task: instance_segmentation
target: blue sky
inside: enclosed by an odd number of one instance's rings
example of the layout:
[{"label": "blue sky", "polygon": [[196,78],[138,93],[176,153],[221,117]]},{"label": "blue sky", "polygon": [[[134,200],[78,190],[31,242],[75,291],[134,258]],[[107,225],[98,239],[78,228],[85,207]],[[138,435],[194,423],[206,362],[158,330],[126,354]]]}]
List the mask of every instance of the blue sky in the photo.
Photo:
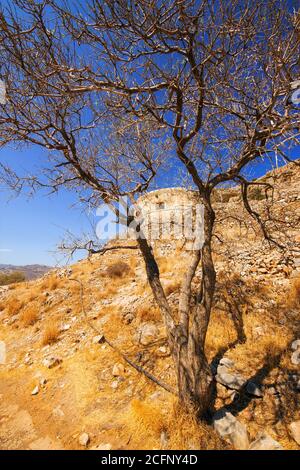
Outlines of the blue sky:
[{"label": "blue sky", "polygon": [[[64,263],[66,260],[61,252],[57,252],[56,248],[63,238],[67,230],[76,235],[88,231],[90,227],[90,217],[78,204],[74,207],[77,202],[76,196],[65,190],[61,190],[58,194],[48,195],[48,191],[40,191],[31,197],[25,192],[16,197],[10,190],[1,186],[0,191],[0,264],[32,264],[36,263],[54,265],[58,262]],[[14,168],[34,170],[41,158],[46,156],[43,150],[34,147],[23,150],[1,149],[0,158],[13,163]]]}]

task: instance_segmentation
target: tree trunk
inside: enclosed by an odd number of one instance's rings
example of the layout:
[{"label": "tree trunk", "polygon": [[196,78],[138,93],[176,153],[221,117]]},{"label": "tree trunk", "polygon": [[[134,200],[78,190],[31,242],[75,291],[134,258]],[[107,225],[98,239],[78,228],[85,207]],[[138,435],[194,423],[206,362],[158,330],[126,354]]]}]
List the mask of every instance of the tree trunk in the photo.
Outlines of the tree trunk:
[{"label": "tree trunk", "polygon": [[213,406],[215,387],[214,381],[205,353],[205,343],[215,289],[215,280],[216,276],[212,257],[211,244],[212,234],[215,216],[209,202],[205,205],[204,216],[204,243],[202,249],[202,276],[200,292],[198,296],[198,300],[195,306],[190,308],[188,333],[178,337],[177,342],[178,351],[177,364],[177,369],[179,397],[184,406],[192,407],[199,419],[209,420],[211,416]]}]

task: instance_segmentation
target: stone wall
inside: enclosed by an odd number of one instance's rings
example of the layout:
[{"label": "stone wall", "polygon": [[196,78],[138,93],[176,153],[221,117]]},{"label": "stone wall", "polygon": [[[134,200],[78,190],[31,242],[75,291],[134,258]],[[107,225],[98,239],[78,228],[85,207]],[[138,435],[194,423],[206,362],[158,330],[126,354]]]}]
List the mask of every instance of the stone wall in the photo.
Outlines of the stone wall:
[{"label": "stone wall", "polygon": [[171,241],[174,248],[177,242],[183,244],[188,248],[188,245],[192,243],[201,236],[202,222],[203,218],[202,209],[203,207],[196,191],[187,190],[183,188],[167,188],[153,191],[144,195],[137,200],[137,210],[143,218],[142,228],[148,240],[150,240],[151,244],[157,246],[157,244],[166,246]]}]

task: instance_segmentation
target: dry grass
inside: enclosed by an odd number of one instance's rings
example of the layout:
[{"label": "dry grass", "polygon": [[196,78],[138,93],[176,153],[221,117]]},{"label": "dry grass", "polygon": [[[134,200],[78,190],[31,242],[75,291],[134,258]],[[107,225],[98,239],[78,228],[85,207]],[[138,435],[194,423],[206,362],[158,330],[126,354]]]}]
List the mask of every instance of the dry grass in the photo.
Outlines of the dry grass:
[{"label": "dry grass", "polygon": [[290,290],[288,297],[287,306],[291,308],[298,307],[300,306],[300,278],[295,278],[297,279],[294,279],[291,285]]},{"label": "dry grass", "polygon": [[42,291],[49,290],[53,291],[56,290],[59,285],[59,280],[55,275],[51,275],[51,276],[46,277],[43,281],[40,287],[41,292]]},{"label": "dry grass", "polygon": [[20,312],[24,305],[23,301],[21,301],[14,297],[10,298],[8,298],[6,305],[7,310],[8,314],[12,316],[15,315]]},{"label": "dry grass", "polygon": [[[199,423],[192,415],[185,412],[178,405],[176,401],[174,404],[165,404],[163,407],[156,403],[148,403],[137,400],[132,400],[130,410],[125,417],[125,424],[132,438],[133,443],[140,449],[164,449],[175,450],[198,449],[206,450],[215,449],[229,449],[228,445],[221,440],[211,427],[203,423]],[[161,443],[161,437],[163,431],[167,439],[167,444]]]},{"label": "dry grass", "polygon": [[230,448],[216,433],[211,426],[201,422],[197,422],[194,416],[186,412],[176,403],[175,404],[167,422],[166,431],[168,438],[168,449],[173,450],[199,449],[202,450],[217,450],[228,449]]},{"label": "dry grass", "polygon": [[42,339],[42,345],[49,345],[55,343],[58,339],[60,332],[59,328],[56,321],[54,320],[49,320],[44,329]]},{"label": "dry grass", "polygon": [[140,322],[149,322],[154,321],[152,322],[157,322],[161,320],[161,313],[158,307],[154,306],[146,305],[144,305],[138,309],[137,313],[137,317]]},{"label": "dry grass", "polygon": [[154,403],[150,404],[134,399],[131,403],[130,411],[125,416],[125,422],[129,432],[134,441],[140,442],[139,449],[146,449],[157,448],[160,443],[160,435],[164,428],[164,423],[165,419],[161,407]]},{"label": "dry grass", "polygon": [[166,296],[168,296],[173,293],[179,291],[181,286],[181,282],[177,280],[176,280],[169,282],[165,289]]},{"label": "dry grass", "polygon": [[37,306],[35,305],[31,305],[29,306],[23,310],[20,316],[20,320],[23,324],[25,326],[30,326],[34,324],[35,324],[38,319],[38,317],[39,311]]}]

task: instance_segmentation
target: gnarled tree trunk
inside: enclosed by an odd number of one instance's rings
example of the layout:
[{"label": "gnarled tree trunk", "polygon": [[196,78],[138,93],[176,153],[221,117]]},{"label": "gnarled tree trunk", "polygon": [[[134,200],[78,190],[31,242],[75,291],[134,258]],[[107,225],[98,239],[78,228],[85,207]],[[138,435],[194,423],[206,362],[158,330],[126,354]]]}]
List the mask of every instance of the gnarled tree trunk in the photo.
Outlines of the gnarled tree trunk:
[{"label": "gnarled tree trunk", "polygon": [[[170,347],[177,373],[179,401],[186,407],[193,410],[197,417],[201,419],[209,419],[213,404],[214,392],[214,382],[205,353],[205,342],[215,288],[215,272],[212,258],[211,247],[212,234],[215,217],[209,199],[205,205],[204,216],[204,243],[202,248],[193,252],[191,262],[186,273],[182,286],[179,304],[179,318],[175,319],[170,308],[159,278],[159,269],[152,251],[147,241],[142,237],[137,241],[145,262],[148,280],[152,289],[155,299],[161,310],[164,318]],[[202,267],[202,275],[200,291],[196,298],[192,300],[192,283],[200,260]]]}]

